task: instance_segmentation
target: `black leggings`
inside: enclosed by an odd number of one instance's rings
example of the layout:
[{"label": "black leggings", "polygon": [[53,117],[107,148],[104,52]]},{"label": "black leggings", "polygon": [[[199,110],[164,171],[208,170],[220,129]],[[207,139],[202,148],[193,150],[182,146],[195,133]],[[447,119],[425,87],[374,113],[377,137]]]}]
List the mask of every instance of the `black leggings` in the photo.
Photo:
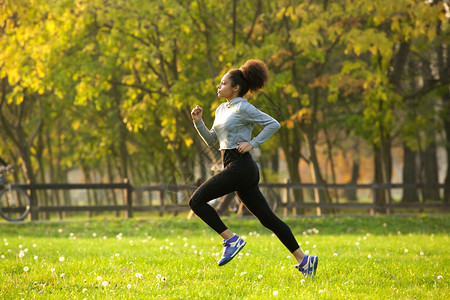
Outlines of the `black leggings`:
[{"label": "black leggings", "polygon": [[249,153],[241,154],[235,149],[230,149],[222,152],[222,156],[224,166],[224,170],[215,175],[198,187],[189,200],[189,205],[194,212],[198,216],[207,224],[219,234],[228,229],[219,216],[215,209],[207,203],[210,201],[235,191],[239,198],[251,213],[260,221],[262,225],[274,232],[275,234],[291,253],[298,249],[299,246],[288,225],[281,220],[273,213],[264,197],[258,187],[259,177],[259,169]]}]

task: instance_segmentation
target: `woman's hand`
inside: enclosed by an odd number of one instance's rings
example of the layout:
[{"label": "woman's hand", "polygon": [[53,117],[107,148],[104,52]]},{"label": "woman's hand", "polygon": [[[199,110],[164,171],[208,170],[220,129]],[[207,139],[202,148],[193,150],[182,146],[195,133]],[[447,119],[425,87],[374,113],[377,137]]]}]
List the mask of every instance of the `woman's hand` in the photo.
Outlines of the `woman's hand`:
[{"label": "woman's hand", "polygon": [[238,145],[237,150],[241,153],[243,154],[244,153],[251,151],[254,147],[248,142],[239,142],[237,143]]},{"label": "woman's hand", "polygon": [[198,104],[191,112],[192,119],[195,121],[200,121],[202,118],[203,108],[201,108]]}]

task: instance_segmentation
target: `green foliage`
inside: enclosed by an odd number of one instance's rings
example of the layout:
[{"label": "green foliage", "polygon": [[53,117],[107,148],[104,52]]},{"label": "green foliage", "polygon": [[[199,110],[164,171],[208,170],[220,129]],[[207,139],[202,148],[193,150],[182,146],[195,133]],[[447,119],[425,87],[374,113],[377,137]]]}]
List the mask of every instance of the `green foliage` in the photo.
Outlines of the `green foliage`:
[{"label": "green foliage", "polygon": [[[236,22],[233,18],[232,2],[169,0],[161,1],[123,0],[119,1],[37,0],[32,2],[7,0],[1,4],[0,61],[0,78],[6,80],[2,95],[2,111],[4,115],[28,98],[38,100],[31,100],[28,133],[39,118],[43,120],[42,134],[51,137],[52,142],[42,158],[48,166],[69,167],[81,164],[88,168],[105,168],[107,158],[114,160],[121,177],[138,175],[124,171],[139,166],[150,176],[143,181],[176,177],[184,181],[193,176],[197,152],[205,150],[193,129],[189,113],[195,104],[205,107],[205,120],[210,127],[214,111],[220,102],[215,96],[216,83],[230,67],[238,67],[249,58],[259,58],[266,62],[271,72],[271,81],[265,91],[267,97],[258,96],[252,99],[262,110],[274,115],[283,124],[286,135],[273,137],[269,143],[289,145],[306,137],[313,146],[320,138],[320,132],[333,123],[336,131],[345,131],[347,136],[357,135],[375,145],[397,133],[413,147],[418,143],[417,133],[427,135],[425,127],[439,115],[443,119],[449,116],[427,104],[447,92],[434,82],[445,84],[445,75],[438,80],[428,80],[426,72],[411,71],[427,63],[427,56],[432,57],[437,47],[448,42],[448,22],[441,0],[435,6],[416,0],[312,1],[237,1]],[[399,64],[401,43],[409,46],[407,63]],[[419,78],[433,84],[424,91],[415,86]],[[50,150],[57,151],[56,160],[49,157]],[[9,113],[9,125],[18,121]],[[38,147],[33,139],[30,148]],[[14,153],[18,149],[6,149]]]}]

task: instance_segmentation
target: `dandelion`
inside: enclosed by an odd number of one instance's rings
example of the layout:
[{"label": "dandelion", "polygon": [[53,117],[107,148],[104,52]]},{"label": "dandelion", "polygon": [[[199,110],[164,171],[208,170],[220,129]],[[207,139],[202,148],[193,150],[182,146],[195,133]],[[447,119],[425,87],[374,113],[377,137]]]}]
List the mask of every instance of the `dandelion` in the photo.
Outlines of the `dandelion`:
[{"label": "dandelion", "polygon": [[87,288],[83,288],[82,292],[85,293],[87,290]]},{"label": "dandelion", "polygon": [[161,281],[164,282],[168,281],[167,280],[167,278],[163,276],[162,278],[161,276]]},{"label": "dandelion", "polygon": [[22,249],[23,246],[21,245],[19,245],[19,249]]},{"label": "dandelion", "polygon": [[63,233],[63,229],[59,228],[61,229],[58,229],[58,231],[61,235]]},{"label": "dandelion", "polygon": [[307,255],[309,255],[309,250],[305,250],[307,251],[303,252]]},{"label": "dandelion", "polygon": [[273,295],[276,296],[278,295],[278,291],[273,291]]},{"label": "dandelion", "polygon": [[102,280],[102,278],[103,277],[99,276],[96,278],[98,281]]},{"label": "dandelion", "polygon": [[370,260],[372,258],[371,254],[369,254],[368,257]]},{"label": "dandelion", "polygon": [[357,242],[356,241],[355,246],[359,246],[360,244],[361,243]]},{"label": "dandelion", "polygon": [[8,246],[10,244],[7,242],[5,242],[5,246]]},{"label": "dandelion", "polygon": [[102,284],[102,286],[106,287],[108,284],[108,282],[107,281],[103,281]]},{"label": "dandelion", "polygon": [[336,252],[332,255],[337,256],[338,256],[338,253]]},{"label": "dandelion", "polygon": [[92,236],[95,237],[98,235],[95,233],[93,233]]},{"label": "dandelion", "polygon": [[405,253],[409,253],[407,252],[410,250],[406,249],[404,251]]},{"label": "dandelion", "polygon": [[138,273],[137,273],[134,275],[138,278],[142,278],[144,276],[142,274]]},{"label": "dandelion", "polygon": [[305,281],[305,279],[301,279],[300,282],[302,285]]},{"label": "dandelion", "polygon": [[5,257],[4,255],[3,255],[0,256],[3,260]]},{"label": "dandelion", "polygon": [[51,268],[51,271],[52,273],[56,271],[55,270],[54,268]]},{"label": "dandelion", "polygon": [[161,276],[160,274],[157,274],[156,277],[158,280],[162,277]]},{"label": "dandelion", "polygon": [[437,278],[439,280],[443,279],[443,276],[442,275],[438,275]]},{"label": "dandelion", "polygon": [[424,254],[424,252],[421,251],[420,254],[422,257]]},{"label": "dandelion", "polygon": [[319,292],[319,294],[323,293],[324,292],[321,288],[318,292]]},{"label": "dandelion", "polygon": [[60,276],[62,278],[64,278],[65,277],[65,273],[61,273]]},{"label": "dandelion", "polygon": [[24,252],[20,252],[19,254],[19,258],[21,258],[25,256],[25,253]]},{"label": "dandelion", "polygon": [[24,267],[23,269],[25,272],[29,271],[29,268],[28,267]]},{"label": "dandelion", "polygon": [[131,284],[127,284],[127,288],[130,289],[131,289],[132,285],[131,287]]},{"label": "dandelion", "polygon": [[119,253],[117,253],[116,252],[115,257],[119,257]]},{"label": "dandelion", "polygon": [[65,259],[62,255],[59,259],[60,262],[63,262]]},{"label": "dandelion", "polygon": [[262,277],[264,276],[260,274],[259,276],[258,274],[258,279],[264,278]]},{"label": "dandelion", "polygon": [[38,256],[34,256],[34,260],[37,260],[38,258]]},{"label": "dandelion", "polygon": [[246,275],[248,273],[246,272],[242,272],[241,271],[240,276]]}]

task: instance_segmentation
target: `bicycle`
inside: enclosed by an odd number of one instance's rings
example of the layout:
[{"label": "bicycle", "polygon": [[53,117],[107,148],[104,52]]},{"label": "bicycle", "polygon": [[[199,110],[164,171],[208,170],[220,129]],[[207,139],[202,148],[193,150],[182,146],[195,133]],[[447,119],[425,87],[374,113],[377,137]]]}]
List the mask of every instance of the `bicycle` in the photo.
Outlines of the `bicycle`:
[{"label": "bicycle", "polygon": [[13,166],[9,165],[8,167],[0,166],[0,215],[5,219],[9,221],[21,221],[25,219],[30,212],[31,204],[31,200],[26,190],[20,187],[14,186],[11,183],[7,178],[8,173],[12,173],[14,171]]}]

